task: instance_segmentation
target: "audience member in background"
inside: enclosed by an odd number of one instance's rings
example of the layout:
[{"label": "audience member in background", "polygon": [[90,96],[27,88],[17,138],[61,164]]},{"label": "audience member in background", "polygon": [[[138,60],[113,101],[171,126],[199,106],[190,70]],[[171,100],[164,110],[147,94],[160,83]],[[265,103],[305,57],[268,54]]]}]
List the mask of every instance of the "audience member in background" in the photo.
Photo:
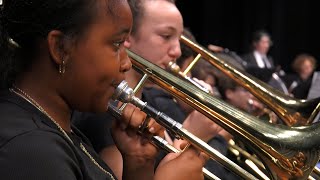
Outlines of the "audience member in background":
[{"label": "audience member in background", "polygon": [[253,33],[252,44],[252,50],[248,53],[242,56],[246,70],[249,73],[278,90],[282,91],[283,93],[287,93],[287,89],[281,77],[285,75],[285,73],[278,64],[277,67],[274,62],[272,57],[268,54],[271,46],[272,46],[272,42],[270,34],[264,30],[259,30]]},{"label": "audience member in background", "polygon": [[272,44],[271,37],[267,31],[263,30],[259,30],[253,33],[252,42],[252,48],[250,52],[242,56],[242,59],[246,62],[245,67],[248,73],[249,73],[256,77],[265,82],[268,82],[271,77],[273,72],[274,72],[274,64],[273,59],[272,57],[268,55],[269,50]]},{"label": "audience member in background", "polygon": [[297,55],[292,63],[292,68],[295,73],[294,75],[289,75],[287,76],[292,78],[291,79],[291,80],[288,78],[289,84],[288,82],[288,87],[289,91],[294,97],[302,99],[306,99],[308,96],[312,83],[315,72],[316,66],[316,59],[312,55],[303,53],[304,54],[301,54]]},{"label": "audience member in background", "polygon": [[267,32],[263,30],[259,30],[255,32],[254,32],[252,40],[252,50],[247,54],[243,56],[243,58],[247,63],[247,67],[250,68],[273,69],[274,67],[274,63],[272,57],[268,55],[269,50],[272,44],[271,37],[268,32]]}]

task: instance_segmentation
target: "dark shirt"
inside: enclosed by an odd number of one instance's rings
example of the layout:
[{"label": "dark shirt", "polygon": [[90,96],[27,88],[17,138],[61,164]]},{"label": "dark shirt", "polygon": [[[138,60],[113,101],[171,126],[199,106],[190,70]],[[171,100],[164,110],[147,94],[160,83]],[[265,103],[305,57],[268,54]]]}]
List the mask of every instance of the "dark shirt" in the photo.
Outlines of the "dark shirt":
[{"label": "dark shirt", "polygon": [[[89,137],[91,141],[97,143],[94,147],[97,147],[97,152],[99,152],[105,147],[112,145],[113,143],[110,132],[111,124],[110,118],[112,118],[108,113],[98,114],[92,114],[75,112],[74,121],[77,127]],[[186,116],[185,112],[181,108],[175,101],[172,95],[169,94],[160,89],[154,88],[145,87],[142,94],[142,100],[147,102],[148,104],[172,118],[182,124]],[[226,179],[231,180],[240,178],[232,173],[226,169],[221,165],[213,160],[209,160],[205,166],[209,171],[213,172],[218,175],[221,179]],[[228,145],[226,141],[223,137],[218,135],[210,140],[208,144],[210,145],[225,155],[227,154]],[[156,164],[158,164],[167,153],[161,150],[160,153],[157,157]]]},{"label": "dark shirt", "polygon": [[0,114],[1,118],[0,123],[0,169],[1,179],[6,179],[55,180],[59,179],[78,180],[86,180],[111,179],[109,175],[103,172],[80,147],[81,143],[97,163],[107,171],[113,173],[110,169],[99,157],[93,149],[90,143],[84,135],[74,127],[72,127],[73,132],[68,134],[72,142],[65,136],[51,120],[35,107],[22,98],[7,90],[0,91]]},{"label": "dark shirt", "polygon": [[284,77],[284,81],[289,90],[289,91],[295,98],[302,99],[307,99],[312,83],[314,74],[314,72],[308,79],[304,80],[302,80],[298,74],[289,74]]},{"label": "dark shirt", "polygon": [[312,82],[313,75],[311,75],[308,79],[304,80],[303,80],[300,78],[299,77],[296,81],[298,85],[292,90],[292,93],[295,98],[302,99],[307,99],[308,95]]},{"label": "dark shirt", "polygon": [[101,113],[97,114],[91,113],[84,113],[76,111],[75,110],[72,116],[72,121],[77,128],[84,134],[85,134],[92,144],[94,148],[98,153],[102,151],[104,148],[114,144],[113,137],[112,139],[111,132],[112,123],[116,119],[108,113]]},{"label": "dark shirt", "polygon": [[272,59],[269,55],[268,57],[268,60],[271,66],[270,68],[260,68],[254,55],[254,52],[250,52],[242,56],[242,58],[244,61],[245,67],[244,65],[246,72],[247,72],[253,76],[264,82],[268,83],[271,78],[273,73],[275,72],[275,67]]},{"label": "dark shirt", "polygon": [[[72,119],[73,124],[90,139],[96,152],[101,152],[104,148],[114,144],[111,134],[111,130],[112,121],[116,119],[108,113],[102,113],[98,114],[78,112],[76,110],[73,114]],[[182,123],[186,116],[183,111],[179,106],[173,99],[173,96],[167,93],[162,90],[154,88],[144,88],[141,100],[148,102],[147,103],[158,110],[163,112],[167,114],[167,115],[180,123]]]},{"label": "dark shirt", "polygon": [[161,89],[149,87],[145,87],[142,94],[142,99],[145,101],[150,105],[160,111],[163,112],[170,117],[176,121],[182,124],[185,118],[186,118],[186,114],[185,113],[178,103],[174,100],[174,97],[170,94]]},{"label": "dark shirt", "polygon": [[[237,180],[241,179],[240,177],[236,175],[232,172],[226,168],[224,167],[216,161],[211,159],[209,159],[206,163],[204,167],[207,169],[212,173],[221,179],[224,180],[224,179],[229,180]],[[225,156],[228,156],[228,144],[227,142],[222,136],[218,135],[214,137],[207,142],[210,146],[217,150],[222,154]]]}]

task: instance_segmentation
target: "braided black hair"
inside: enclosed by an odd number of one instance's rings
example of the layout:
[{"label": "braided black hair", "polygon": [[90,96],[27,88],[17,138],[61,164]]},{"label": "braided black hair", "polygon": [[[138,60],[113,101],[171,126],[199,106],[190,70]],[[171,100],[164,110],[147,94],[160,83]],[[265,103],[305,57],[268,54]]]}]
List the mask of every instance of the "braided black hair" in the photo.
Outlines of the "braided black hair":
[{"label": "braided black hair", "polygon": [[24,71],[32,62],[30,62],[33,57],[37,52],[40,41],[46,39],[48,33],[53,30],[59,30],[69,37],[70,36],[74,38],[82,32],[92,20],[96,7],[96,0],[5,0],[0,13],[0,87],[6,87],[10,86],[18,74]]}]

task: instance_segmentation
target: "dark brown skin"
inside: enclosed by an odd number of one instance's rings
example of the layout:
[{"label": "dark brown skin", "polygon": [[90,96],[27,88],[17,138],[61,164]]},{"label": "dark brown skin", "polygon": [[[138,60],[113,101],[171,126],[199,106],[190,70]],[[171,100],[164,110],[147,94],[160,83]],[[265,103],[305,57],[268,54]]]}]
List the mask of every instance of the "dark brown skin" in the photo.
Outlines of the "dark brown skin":
[{"label": "dark brown skin", "polygon": [[[102,112],[106,111],[107,104],[113,93],[116,87],[124,78],[124,72],[128,71],[131,67],[131,63],[124,51],[124,46],[122,42],[126,39],[130,31],[132,20],[129,7],[124,0],[118,3],[121,8],[117,9],[123,14],[115,22],[113,16],[105,14],[106,1],[100,0],[101,4],[93,23],[78,37],[77,41],[67,40],[63,33],[53,29],[48,35],[46,41],[42,42],[41,47],[31,67],[30,71],[25,72],[17,81],[16,85],[27,93],[45,109],[60,125],[65,131],[70,131],[70,119],[71,109],[76,109],[81,111]],[[57,67],[65,61],[65,73],[60,75]]]}]

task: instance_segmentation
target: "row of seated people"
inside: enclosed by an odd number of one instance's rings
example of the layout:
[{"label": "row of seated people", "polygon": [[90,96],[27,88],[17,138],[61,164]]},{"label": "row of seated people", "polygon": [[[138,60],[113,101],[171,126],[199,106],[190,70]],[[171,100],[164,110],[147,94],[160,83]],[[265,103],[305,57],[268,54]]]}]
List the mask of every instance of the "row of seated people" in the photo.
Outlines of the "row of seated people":
[{"label": "row of seated people", "polygon": [[[239,56],[234,52],[226,51],[222,48],[219,49],[226,52],[222,52],[228,54],[241,63],[245,67],[246,71],[264,82],[268,83],[275,88],[287,94],[300,99],[310,99],[315,98],[320,96],[318,89],[319,83],[317,82],[318,76],[318,72],[315,72],[316,68],[316,61],[315,57],[309,54],[305,53],[298,54],[294,59],[291,64],[292,70],[293,73],[287,73],[283,70],[282,70],[281,66],[276,64],[272,57],[268,54],[273,42],[272,42],[270,34],[264,30],[257,30],[253,35],[251,45],[251,51],[243,55]],[[209,49],[216,46],[208,45]]]},{"label": "row of seated people", "polygon": [[[233,137],[219,126],[196,111],[193,110],[179,100],[155,86],[149,84],[140,92],[136,94],[150,105],[165,113],[182,124],[188,130],[210,144],[224,154],[227,155],[228,151],[228,141]],[[210,67],[205,63],[199,63],[198,67],[189,75],[198,79],[202,79],[206,82],[197,81],[204,84],[207,83],[211,85],[211,90],[214,95],[224,100],[233,106],[247,112],[260,117],[264,106],[260,103],[247,91],[225,76],[211,70],[215,68]],[[104,121],[113,117],[106,113],[100,114],[91,114],[75,112],[73,117],[76,126],[89,137],[97,151],[108,164],[116,164],[112,168],[119,178],[121,178],[122,170],[122,163],[121,156],[113,142],[110,132],[111,125],[110,121]],[[132,35],[129,39],[130,49],[163,68],[167,68],[169,61],[174,60],[170,58],[161,59],[162,54],[160,52],[162,46],[155,46],[154,42],[150,40],[151,34],[147,30],[143,30],[143,32],[133,29]],[[237,179],[240,178],[230,172],[214,161],[209,161],[205,166],[212,172],[213,172],[223,179]],[[182,53],[179,59],[180,53],[167,55],[177,57],[177,63],[184,69],[186,61],[194,58],[193,52],[189,52],[188,48],[181,44],[181,49]],[[132,70],[127,73],[127,81],[133,87],[141,76]],[[229,62],[243,71],[246,69],[242,64],[231,58]],[[169,135],[166,139],[175,144],[180,144],[174,137]],[[190,38],[195,40],[189,32],[185,29],[184,33]],[[272,123],[276,123],[277,119],[271,116]],[[149,23],[147,17],[141,23]],[[267,114],[268,118],[262,117],[270,121],[270,114]],[[174,53],[174,51],[166,51],[169,53]],[[146,47],[150,48],[150,51],[146,50]],[[158,18],[162,18],[159,14]],[[135,39],[136,35],[139,39]],[[161,159],[163,156],[159,156]]]},{"label": "row of seated people", "polygon": [[[229,133],[200,113],[194,110],[180,100],[156,86],[151,84],[147,84],[142,91],[136,94],[150,105],[157,108],[159,111],[163,112],[183,125],[183,127],[203,140],[226,156],[230,156],[228,141],[234,137]],[[262,104],[253,97],[253,95],[235,83],[234,81],[220,73],[220,74],[210,65],[204,61],[200,61],[192,71],[189,76],[194,78],[197,82],[207,87],[213,95],[220,98],[235,107],[266,120],[270,121],[269,116],[265,119],[265,114],[261,113],[264,108]],[[89,137],[97,151],[108,164],[117,164],[113,168],[119,178],[121,177],[122,167],[121,155],[117,150],[114,144],[110,132],[111,122],[104,120],[111,117],[108,113],[98,114],[92,114],[75,112],[73,117],[76,126]],[[149,47],[153,47],[155,42],[146,41],[138,41],[144,44],[144,46],[139,46],[133,43],[131,44],[134,51],[147,59],[163,68],[167,68],[170,58],[165,62],[154,55],[155,50],[151,51],[144,51],[140,48],[145,46]],[[240,178],[213,160],[209,160],[205,167],[222,179],[238,179]],[[181,43],[181,53],[176,61],[183,71],[189,61],[195,57],[195,53],[188,47]],[[133,87],[142,76],[134,71],[129,71],[126,79]],[[180,148],[181,141],[177,140],[169,131],[166,140]],[[229,62],[240,69],[245,70],[241,64],[229,57]],[[195,41],[193,35],[185,28],[183,34]],[[159,157],[159,161],[163,156],[163,152]],[[277,118],[272,118],[274,124]],[[144,37],[140,34],[139,39]],[[161,49],[158,45],[157,50]]]},{"label": "row of seated people", "polygon": [[[183,31],[183,21],[180,13],[172,1],[155,0],[145,1],[136,0],[124,1],[68,1],[61,3],[55,0],[16,1],[6,1],[0,15],[0,36],[1,84],[4,88],[0,95],[0,112],[1,116],[0,127],[0,173],[4,179],[203,179],[202,167],[208,158],[192,146],[180,154],[157,155],[157,150],[136,132],[146,115],[129,105],[123,112],[123,116],[118,121],[105,110],[115,88],[125,76],[131,87],[135,85],[141,75],[131,69],[131,63],[127,57],[125,48],[129,49],[163,68],[170,62],[180,57],[181,53],[179,38]],[[184,127],[223,153],[227,153],[227,142],[234,137],[197,111],[187,109],[176,99],[151,84],[136,95],[183,124]],[[228,81],[217,78],[217,88],[222,99],[234,106],[250,113],[258,112],[262,105],[249,93],[237,85],[221,88]],[[206,166],[223,179],[238,178],[210,160]],[[148,125],[149,134],[163,136],[163,131],[152,119]],[[180,148],[185,145],[169,134],[166,139]],[[158,164],[154,165],[156,155]],[[134,23],[131,30],[132,18]]]}]

